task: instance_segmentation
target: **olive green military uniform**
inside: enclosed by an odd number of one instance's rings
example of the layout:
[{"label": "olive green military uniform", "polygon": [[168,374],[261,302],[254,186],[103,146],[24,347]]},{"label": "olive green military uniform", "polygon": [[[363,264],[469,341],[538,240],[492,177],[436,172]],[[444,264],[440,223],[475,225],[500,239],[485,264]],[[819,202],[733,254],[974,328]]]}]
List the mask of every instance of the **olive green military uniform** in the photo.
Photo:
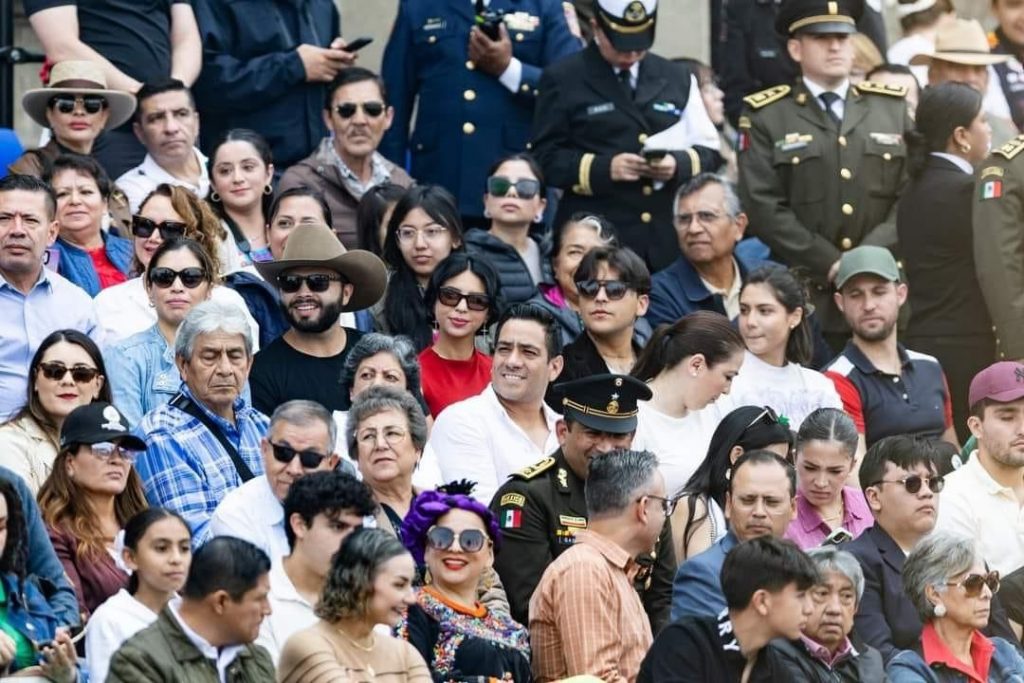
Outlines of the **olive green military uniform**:
[{"label": "olive green military uniform", "polygon": [[1015,360],[1024,358],[1024,135],[1019,135],[994,151],[980,168],[976,185],[973,212],[973,233],[975,266],[979,283],[989,311],[996,340],[997,360]]},{"label": "olive green military uniform", "polygon": [[[551,456],[514,474],[498,491],[491,503],[491,508],[498,516],[503,542],[495,558],[495,567],[506,590],[513,618],[523,624],[529,624],[528,611],[529,601],[547,566],[558,556],[573,545],[576,532],[587,527],[587,510],[584,494],[584,481],[572,471],[560,449]],[[643,567],[637,577],[636,582],[654,633],[667,623],[671,602],[672,582],[677,568],[671,538],[670,522],[666,523],[656,547],[650,555],[636,558]]]},{"label": "olive green military uniform", "polygon": [[750,219],[750,232],[768,243],[775,257],[810,276],[813,300],[825,333],[842,334],[848,329],[833,302],[827,273],[843,252],[864,243],[896,249],[895,211],[897,199],[907,180],[905,132],[913,127],[907,113],[904,87],[866,82],[848,88],[842,124],[837,125],[801,81],[794,86],[778,85],[745,98],[746,109],[740,119],[739,187],[743,206]]}]

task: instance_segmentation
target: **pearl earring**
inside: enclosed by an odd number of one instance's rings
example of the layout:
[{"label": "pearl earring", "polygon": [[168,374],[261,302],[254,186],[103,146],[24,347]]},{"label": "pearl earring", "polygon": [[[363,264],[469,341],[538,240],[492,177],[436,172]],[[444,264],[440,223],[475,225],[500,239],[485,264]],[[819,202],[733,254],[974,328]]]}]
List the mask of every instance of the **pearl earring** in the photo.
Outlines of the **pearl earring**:
[{"label": "pearl earring", "polygon": [[947,610],[945,606],[941,603],[934,606],[934,614],[936,618],[942,618],[947,615]]}]

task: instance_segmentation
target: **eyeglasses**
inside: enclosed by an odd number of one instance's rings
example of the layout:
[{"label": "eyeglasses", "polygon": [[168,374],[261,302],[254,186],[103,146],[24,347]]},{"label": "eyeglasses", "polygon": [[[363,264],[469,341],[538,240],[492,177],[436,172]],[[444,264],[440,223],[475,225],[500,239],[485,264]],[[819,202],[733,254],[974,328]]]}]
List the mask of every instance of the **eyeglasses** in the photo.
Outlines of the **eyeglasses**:
[{"label": "eyeglasses", "polygon": [[688,227],[692,222],[695,217],[698,223],[704,226],[711,225],[720,219],[725,214],[721,214],[711,211],[698,211],[694,213],[681,213],[676,216],[676,225],[682,227]]},{"label": "eyeglasses", "polygon": [[598,295],[599,291],[603,288],[608,299],[613,301],[622,299],[631,288],[628,283],[618,280],[603,280],[590,279],[586,280],[578,281],[575,284],[580,295],[587,298],[594,298]]},{"label": "eyeglasses", "polygon": [[335,106],[334,111],[343,119],[349,119],[354,116],[360,107],[366,115],[371,118],[376,118],[382,115],[385,110],[385,104],[380,101],[371,101],[360,103],[347,102]]},{"label": "eyeglasses", "polygon": [[427,242],[437,242],[448,230],[446,227],[437,225],[420,229],[409,226],[402,226],[396,229],[396,234],[399,241],[405,243],[413,243],[421,233]]},{"label": "eyeglasses", "polygon": [[283,444],[278,444],[268,440],[268,442],[272,449],[274,459],[281,463],[286,464],[291,463],[297,455],[299,457],[301,466],[305,469],[315,469],[319,467],[324,459],[328,457],[326,454],[322,454],[312,450],[307,450],[299,451]]},{"label": "eyeglasses", "polygon": [[129,449],[112,442],[98,442],[90,445],[91,453],[100,460],[108,461],[116,455],[122,459],[130,463],[134,463],[140,455],[140,451]]},{"label": "eyeglasses", "polygon": [[766,422],[769,424],[779,424],[779,418],[776,412],[770,406],[765,406],[763,410],[744,428],[744,431],[755,425],[763,419],[767,418]]},{"label": "eyeglasses", "polygon": [[344,278],[339,275],[331,275],[319,273],[304,275],[300,275],[292,273],[279,274],[277,279],[278,285],[281,291],[285,293],[296,293],[300,288],[304,282],[311,293],[318,293],[326,292],[332,282],[345,282]]},{"label": "eyeglasses", "polygon": [[[408,434],[405,430],[395,427],[385,427],[382,434],[384,440],[389,446],[393,446],[402,442]],[[360,434],[357,438],[358,443],[370,447],[376,446],[379,437],[377,430],[366,430]]]},{"label": "eyeglasses", "polygon": [[514,182],[509,178],[502,176],[490,176],[487,181],[487,190],[489,194],[495,197],[504,197],[508,195],[510,189],[514,188],[516,192],[517,197],[524,199],[531,199],[538,195],[540,188],[540,182],[534,179],[520,179]]},{"label": "eyeglasses", "polygon": [[971,574],[967,576],[959,582],[946,582],[946,586],[957,586],[963,588],[967,597],[975,598],[980,595],[984,586],[988,586],[992,594],[998,593],[1000,586],[1000,576],[998,571],[992,571],[987,574]]},{"label": "eyeglasses", "polygon": [[180,280],[182,285],[189,289],[194,289],[204,282],[209,280],[207,272],[202,267],[188,267],[177,271],[166,267],[156,267],[149,270],[147,278],[150,283],[161,289],[166,289],[172,287],[176,279]]},{"label": "eyeglasses", "polygon": [[77,103],[81,102],[86,113],[91,114],[96,114],[107,106],[107,99],[101,96],[80,96],[58,95],[50,99],[49,104],[50,108],[55,109],[61,113],[65,114],[69,114],[73,112]]},{"label": "eyeglasses", "polygon": [[916,494],[922,489],[922,484],[927,483],[931,491],[936,494],[941,492],[944,487],[944,478],[940,476],[923,477],[916,475],[911,475],[895,480],[879,480],[870,485],[873,486],[889,483],[894,484],[902,484],[908,493],[912,494]]},{"label": "eyeglasses", "polygon": [[453,287],[441,287],[438,291],[438,301],[444,305],[452,307],[458,306],[461,301],[465,298],[468,309],[474,311],[487,311],[490,305],[490,298],[484,294],[465,293]]},{"label": "eyeglasses", "polygon": [[61,381],[69,371],[74,382],[78,384],[84,384],[93,381],[100,373],[99,369],[83,365],[76,365],[69,368],[64,363],[52,361],[50,362],[43,362],[39,364],[39,368],[45,378],[52,380]]},{"label": "eyeglasses", "polygon": [[636,502],[640,502],[645,498],[656,500],[660,502],[666,517],[670,517],[673,513],[677,505],[679,498],[669,498],[653,495],[646,495],[636,499]]},{"label": "eyeglasses", "polygon": [[142,216],[132,216],[132,234],[137,237],[142,238],[150,238],[154,231],[158,231],[162,239],[166,241],[175,238],[183,237],[188,227],[186,223],[177,221],[163,221],[158,223]]},{"label": "eyeglasses", "polygon": [[449,550],[457,538],[461,552],[474,553],[482,550],[487,540],[485,533],[477,529],[465,529],[457,534],[450,528],[442,526],[435,526],[427,532],[427,541],[430,547],[440,551]]}]

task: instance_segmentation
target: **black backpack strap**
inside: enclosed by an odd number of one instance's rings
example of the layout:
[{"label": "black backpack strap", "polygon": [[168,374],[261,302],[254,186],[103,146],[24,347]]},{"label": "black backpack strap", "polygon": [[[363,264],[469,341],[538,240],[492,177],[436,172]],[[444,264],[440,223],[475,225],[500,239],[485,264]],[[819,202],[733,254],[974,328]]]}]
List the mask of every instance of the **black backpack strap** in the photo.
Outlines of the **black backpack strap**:
[{"label": "black backpack strap", "polygon": [[168,404],[197,419],[212,433],[227,453],[233,464],[240,479],[244,483],[254,478],[254,474],[242,458],[235,447],[217,425],[188,397],[184,393],[178,392]]}]

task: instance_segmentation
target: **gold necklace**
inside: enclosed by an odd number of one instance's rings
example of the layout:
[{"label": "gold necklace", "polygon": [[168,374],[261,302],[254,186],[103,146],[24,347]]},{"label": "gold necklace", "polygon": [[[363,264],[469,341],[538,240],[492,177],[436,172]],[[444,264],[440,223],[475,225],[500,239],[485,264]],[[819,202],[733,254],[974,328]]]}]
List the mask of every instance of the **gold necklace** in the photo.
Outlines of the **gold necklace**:
[{"label": "gold necklace", "polygon": [[350,636],[340,627],[336,627],[336,630],[347,640],[354,646],[362,651],[370,653],[374,650],[376,643],[375,633],[371,632],[371,644],[368,646],[363,645]]}]

